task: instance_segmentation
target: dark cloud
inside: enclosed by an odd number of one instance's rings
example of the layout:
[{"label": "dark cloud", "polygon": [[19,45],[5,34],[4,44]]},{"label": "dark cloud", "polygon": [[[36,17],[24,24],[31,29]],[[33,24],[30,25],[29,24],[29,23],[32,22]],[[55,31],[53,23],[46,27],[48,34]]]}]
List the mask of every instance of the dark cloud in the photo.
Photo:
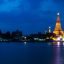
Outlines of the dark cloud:
[{"label": "dark cloud", "polygon": [[17,0],[8,0],[10,2],[15,1]]},{"label": "dark cloud", "polygon": [[27,0],[30,4],[33,10],[34,9],[39,8],[41,2],[45,1],[43,0]]},{"label": "dark cloud", "polygon": [[63,3],[64,1],[64,0],[52,0],[58,3]]},{"label": "dark cloud", "polygon": [[2,4],[4,1],[5,0],[0,0],[0,4]]},{"label": "dark cloud", "polygon": [[63,7],[64,5],[64,0],[53,0],[59,7]]},{"label": "dark cloud", "polygon": [[55,26],[52,24],[55,24],[56,20],[56,13],[59,12],[60,12],[61,16],[62,23],[64,23],[62,19],[64,16],[62,15],[64,11],[63,2],[64,1],[58,0],[0,0],[2,4],[0,4],[0,29],[11,30],[15,30],[13,29],[20,28],[23,32],[27,32],[25,33],[30,32],[30,33],[33,32],[42,31],[46,29],[47,29],[48,26],[53,26],[51,27]]}]

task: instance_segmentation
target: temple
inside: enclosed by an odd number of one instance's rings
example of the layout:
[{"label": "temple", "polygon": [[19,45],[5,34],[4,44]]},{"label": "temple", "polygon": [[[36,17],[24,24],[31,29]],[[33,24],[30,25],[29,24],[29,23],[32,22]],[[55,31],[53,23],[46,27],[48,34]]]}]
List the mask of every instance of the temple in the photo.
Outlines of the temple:
[{"label": "temple", "polygon": [[61,14],[57,13],[57,19],[54,31],[52,32],[56,34],[56,36],[63,36],[63,31],[61,27],[60,19],[60,15]]}]

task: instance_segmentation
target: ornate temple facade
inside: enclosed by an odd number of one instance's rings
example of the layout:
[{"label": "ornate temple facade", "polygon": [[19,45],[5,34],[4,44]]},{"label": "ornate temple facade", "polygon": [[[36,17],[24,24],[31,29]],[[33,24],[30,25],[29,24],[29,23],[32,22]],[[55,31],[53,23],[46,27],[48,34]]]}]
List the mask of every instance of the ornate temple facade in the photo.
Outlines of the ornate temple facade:
[{"label": "ornate temple facade", "polygon": [[54,31],[52,32],[56,34],[56,36],[63,36],[63,31],[61,27],[60,19],[60,15],[61,14],[57,13],[57,19]]}]

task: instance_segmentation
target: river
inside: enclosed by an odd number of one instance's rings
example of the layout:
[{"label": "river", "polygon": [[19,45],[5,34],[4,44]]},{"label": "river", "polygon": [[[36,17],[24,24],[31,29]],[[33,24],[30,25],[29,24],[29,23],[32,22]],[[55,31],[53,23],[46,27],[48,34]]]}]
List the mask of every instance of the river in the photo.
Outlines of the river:
[{"label": "river", "polygon": [[53,45],[45,43],[27,43],[29,42],[25,43],[18,43],[20,42],[16,43],[11,43],[13,42],[9,43],[2,43],[4,42],[0,43],[0,64],[64,64],[64,46],[60,46],[58,47],[57,45]]}]

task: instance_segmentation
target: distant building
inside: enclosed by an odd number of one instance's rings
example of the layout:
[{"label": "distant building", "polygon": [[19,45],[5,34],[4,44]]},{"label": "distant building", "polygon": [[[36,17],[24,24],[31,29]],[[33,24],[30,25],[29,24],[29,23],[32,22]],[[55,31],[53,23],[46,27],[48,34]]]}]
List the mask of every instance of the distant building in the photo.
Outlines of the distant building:
[{"label": "distant building", "polygon": [[18,30],[14,31],[16,32],[12,32],[13,39],[20,40],[21,40],[22,36],[22,32]]}]

